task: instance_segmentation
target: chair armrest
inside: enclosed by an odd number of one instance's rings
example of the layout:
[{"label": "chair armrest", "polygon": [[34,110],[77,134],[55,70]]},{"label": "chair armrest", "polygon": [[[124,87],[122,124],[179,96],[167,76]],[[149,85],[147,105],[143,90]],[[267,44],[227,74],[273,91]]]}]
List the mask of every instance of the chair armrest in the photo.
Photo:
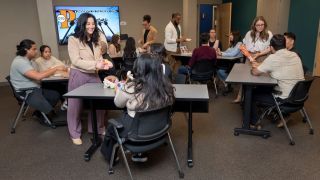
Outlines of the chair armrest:
[{"label": "chair armrest", "polygon": [[107,121],[109,122],[108,123],[117,128],[118,129],[119,129],[123,128],[123,124],[118,121],[114,120],[116,119],[111,119]]}]

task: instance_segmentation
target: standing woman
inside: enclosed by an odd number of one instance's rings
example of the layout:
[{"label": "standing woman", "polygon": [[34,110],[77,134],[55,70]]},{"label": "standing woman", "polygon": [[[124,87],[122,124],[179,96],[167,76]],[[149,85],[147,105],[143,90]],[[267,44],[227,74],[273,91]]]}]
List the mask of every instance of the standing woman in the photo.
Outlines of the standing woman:
[{"label": "standing woman", "polygon": [[[113,65],[110,61],[102,61],[100,41],[106,42],[105,36],[101,35],[96,25],[97,23],[96,18],[92,14],[88,13],[84,13],[79,16],[73,35],[69,37],[68,42],[68,50],[71,62],[71,67],[68,87],[68,91],[72,91],[72,90],[81,86],[84,84],[89,83],[101,82],[96,72],[100,69],[107,69]],[[81,124],[80,115],[82,111],[82,101],[78,99],[68,98],[68,104],[67,119],[69,132],[72,140],[75,145],[82,145],[81,134],[82,129]],[[97,110],[98,134],[104,134],[104,117],[105,111]],[[91,118],[91,113],[89,113],[88,118],[88,131],[92,133]]]}]

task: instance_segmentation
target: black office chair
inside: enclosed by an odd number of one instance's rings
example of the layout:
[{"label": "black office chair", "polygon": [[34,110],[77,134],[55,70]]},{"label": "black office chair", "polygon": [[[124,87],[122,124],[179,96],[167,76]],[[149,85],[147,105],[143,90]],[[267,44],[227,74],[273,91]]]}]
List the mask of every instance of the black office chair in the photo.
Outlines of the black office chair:
[{"label": "black office chair", "polygon": [[206,83],[209,81],[213,82],[215,90],[216,95],[218,95],[217,84],[216,86],[215,69],[215,61],[208,59],[204,59],[202,60],[196,61],[192,68],[191,67],[191,72],[189,75],[189,81],[191,84],[191,81],[197,81],[201,83]]},{"label": "black office chair", "polygon": [[[10,80],[10,76],[7,76],[6,79],[8,82],[10,86],[14,96],[18,102],[18,103],[20,106],[20,108],[12,124],[11,131],[12,134],[15,133],[15,129],[19,119],[20,119],[21,114],[23,114],[23,120],[25,120],[25,117],[27,112],[29,108],[29,106],[26,101],[30,94],[33,92],[34,88],[27,88],[21,89],[18,91],[15,90]],[[45,114],[46,113],[41,112],[41,114],[45,120],[47,125],[48,125],[52,128],[56,128],[56,127],[48,118]],[[23,93],[18,93],[20,92],[25,92]]]},{"label": "black office chair", "polygon": [[120,137],[118,131],[120,129],[124,126],[119,122],[113,119],[109,120],[109,124],[113,126],[116,136],[117,140],[117,144],[114,146],[112,156],[110,160],[109,174],[113,174],[113,164],[115,156],[116,149],[119,145],[121,152],[122,156],[126,166],[128,172],[131,179],[133,179],[125,154],[125,149],[133,153],[143,153],[149,151],[158,147],[168,142],[172,150],[177,165],[180,179],[184,177],[184,173],[182,171],[174,148],[169,132],[171,125],[171,106],[162,109],[145,112],[137,112],[135,116],[132,124],[131,129],[126,137]]},{"label": "black office chair", "polygon": [[284,116],[286,116],[290,114],[295,112],[300,111],[301,114],[303,118],[303,122],[307,122],[310,128],[309,129],[309,134],[314,134],[314,130],[312,126],[311,122],[306,111],[304,107],[304,103],[308,98],[308,93],[311,85],[314,79],[315,78],[310,78],[310,79],[302,81],[297,82],[297,83],[293,88],[288,97],[289,98],[283,99],[277,98],[275,94],[273,94],[274,102],[275,100],[275,105],[267,108],[262,115],[260,119],[263,119],[265,115],[271,114],[272,112],[276,110],[280,119],[281,119],[290,141],[290,145],[294,145],[295,143],[286,123]]}]

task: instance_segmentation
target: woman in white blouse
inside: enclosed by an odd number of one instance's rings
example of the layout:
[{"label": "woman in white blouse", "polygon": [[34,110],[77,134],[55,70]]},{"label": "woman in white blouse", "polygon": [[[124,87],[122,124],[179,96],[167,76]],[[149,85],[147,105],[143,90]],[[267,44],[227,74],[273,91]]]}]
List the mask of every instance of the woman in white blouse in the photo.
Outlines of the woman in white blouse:
[{"label": "woman in white blouse", "polygon": [[262,61],[266,58],[270,51],[270,41],[273,35],[272,34],[267,28],[267,23],[263,16],[259,16],[254,19],[254,20],[251,26],[251,30],[247,32],[245,38],[243,39],[243,43],[248,51],[251,53],[252,57],[258,61]]},{"label": "woman in white blouse", "polygon": [[[259,16],[254,19],[254,20],[251,26],[251,30],[247,32],[245,38],[243,39],[243,43],[248,51],[249,51],[251,55],[256,61],[261,62],[267,57],[270,51],[270,41],[273,35],[272,34],[267,28],[267,23],[264,17],[263,16]],[[238,104],[241,100],[242,91],[242,87],[241,87],[238,93],[237,97],[233,102]]]}]

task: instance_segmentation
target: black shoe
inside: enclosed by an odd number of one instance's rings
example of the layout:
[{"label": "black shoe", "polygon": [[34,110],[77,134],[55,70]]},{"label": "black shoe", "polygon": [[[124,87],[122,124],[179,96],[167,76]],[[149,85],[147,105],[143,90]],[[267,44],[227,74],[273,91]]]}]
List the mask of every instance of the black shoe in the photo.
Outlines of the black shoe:
[{"label": "black shoe", "polygon": [[133,154],[131,158],[133,162],[146,162],[148,159],[148,157],[141,153],[137,153],[139,154]]}]

